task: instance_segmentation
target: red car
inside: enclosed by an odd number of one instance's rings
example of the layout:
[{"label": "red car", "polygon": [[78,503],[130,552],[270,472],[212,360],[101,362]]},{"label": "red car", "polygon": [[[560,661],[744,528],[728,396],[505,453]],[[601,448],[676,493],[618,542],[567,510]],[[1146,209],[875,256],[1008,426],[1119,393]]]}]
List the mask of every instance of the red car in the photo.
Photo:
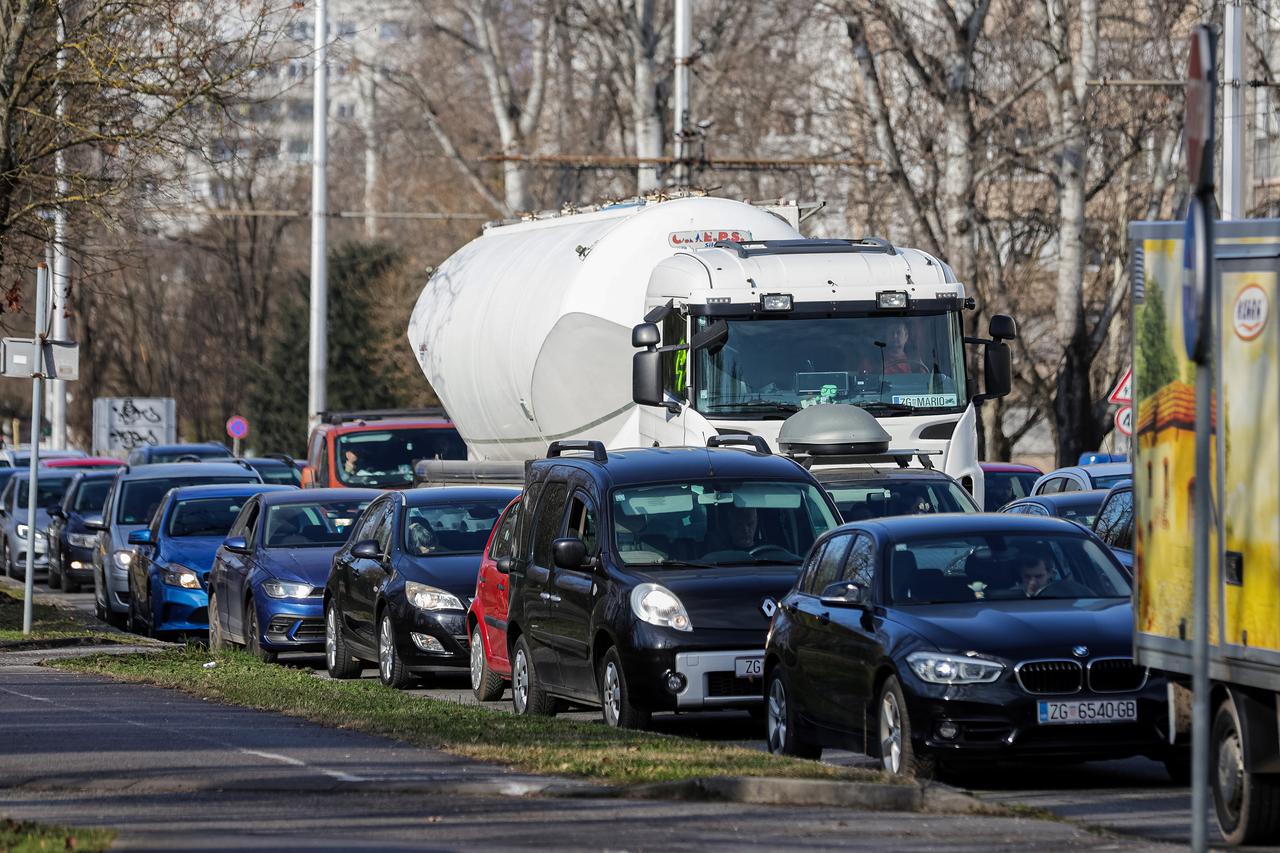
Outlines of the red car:
[{"label": "red car", "polygon": [[984,474],[984,512],[995,512],[1011,501],[1030,495],[1032,486],[1043,473],[1040,469],[1027,464],[996,462],[981,462],[980,466]]},{"label": "red car", "polygon": [[511,677],[511,667],[507,650],[507,624],[509,581],[506,573],[498,568],[498,560],[511,557],[522,499],[516,498],[506,507],[495,525],[484,551],[477,578],[476,592],[467,615],[467,625],[470,642],[470,672],[473,691],[479,701],[492,701],[500,698]]},{"label": "red car", "polygon": [[111,467],[121,467],[125,464],[123,460],[105,457],[61,457],[39,461],[42,466],[53,468],[72,468],[81,469]]}]

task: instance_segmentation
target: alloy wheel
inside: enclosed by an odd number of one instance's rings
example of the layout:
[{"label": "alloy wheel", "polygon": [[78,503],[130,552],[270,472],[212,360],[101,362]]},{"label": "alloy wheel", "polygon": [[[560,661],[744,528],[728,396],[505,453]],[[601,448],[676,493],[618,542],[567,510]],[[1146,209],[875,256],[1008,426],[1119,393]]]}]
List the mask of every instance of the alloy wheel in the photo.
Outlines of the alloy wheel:
[{"label": "alloy wheel", "polygon": [[895,774],[901,772],[902,758],[902,727],[901,712],[895,695],[891,692],[886,692],[882,702],[879,724],[882,764],[884,769]]},{"label": "alloy wheel", "polygon": [[336,624],[336,612],[331,605],[326,611],[325,630],[325,643],[326,659],[327,665],[330,670],[336,669],[337,663],[336,636],[337,625]]},{"label": "alloy wheel", "polygon": [[470,641],[470,665],[471,685],[474,692],[480,690],[484,677],[485,659],[480,630],[477,625],[472,634]]},{"label": "alloy wheel", "polygon": [[379,638],[379,663],[380,673],[384,682],[389,682],[391,678],[395,653],[390,616],[384,615],[380,621]]},{"label": "alloy wheel", "polygon": [[767,741],[770,752],[777,754],[781,754],[785,748],[787,735],[787,700],[785,688],[780,677],[776,677],[770,687],[767,705]]},{"label": "alloy wheel", "polygon": [[529,680],[528,663],[523,648],[517,648],[513,662],[513,704],[517,713],[523,713],[527,705],[529,689]]},{"label": "alloy wheel", "polygon": [[607,725],[617,727],[621,714],[621,692],[619,671],[611,659],[606,663],[604,676],[603,697],[604,711]]}]

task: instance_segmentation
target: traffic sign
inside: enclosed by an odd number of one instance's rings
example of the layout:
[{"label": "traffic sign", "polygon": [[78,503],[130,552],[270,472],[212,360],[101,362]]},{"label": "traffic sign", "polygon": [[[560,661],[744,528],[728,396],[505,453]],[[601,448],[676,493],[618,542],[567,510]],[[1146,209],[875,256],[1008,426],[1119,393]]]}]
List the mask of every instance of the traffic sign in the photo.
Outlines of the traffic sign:
[{"label": "traffic sign", "polygon": [[1131,437],[1133,433],[1132,427],[1133,411],[1132,406],[1126,405],[1116,411],[1114,423],[1116,430],[1126,437]]},{"label": "traffic sign", "polygon": [[1184,130],[1187,177],[1192,189],[1197,193],[1208,191],[1213,187],[1213,167],[1215,124],[1215,104],[1217,83],[1215,41],[1212,31],[1207,26],[1197,26],[1191,37],[1186,82],[1184,109]]},{"label": "traffic sign", "polygon": [[1187,357],[1198,364],[1206,363],[1209,340],[1207,328],[1210,319],[1208,311],[1211,272],[1212,230],[1211,213],[1207,206],[1213,203],[1212,195],[1197,195],[1190,199],[1184,231],[1183,248],[1182,318],[1183,340]]},{"label": "traffic sign", "polygon": [[249,422],[244,416],[235,415],[228,419],[226,423],[226,431],[230,437],[237,440],[245,438],[249,432]]},{"label": "traffic sign", "polygon": [[1124,405],[1132,403],[1132,368],[1130,367],[1119,381],[1108,397],[1108,403],[1115,405]]}]

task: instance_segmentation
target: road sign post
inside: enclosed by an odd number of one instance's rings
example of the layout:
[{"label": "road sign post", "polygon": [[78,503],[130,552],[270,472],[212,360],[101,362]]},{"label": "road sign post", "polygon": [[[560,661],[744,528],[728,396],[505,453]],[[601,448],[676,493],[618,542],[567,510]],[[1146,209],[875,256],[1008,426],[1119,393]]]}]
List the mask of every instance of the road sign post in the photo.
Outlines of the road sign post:
[{"label": "road sign post", "polygon": [[249,434],[249,422],[244,416],[234,415],[226,421],[226,429],[228,436],[233,439],[233,454],[238,458],[241,454],[241,441]]}]

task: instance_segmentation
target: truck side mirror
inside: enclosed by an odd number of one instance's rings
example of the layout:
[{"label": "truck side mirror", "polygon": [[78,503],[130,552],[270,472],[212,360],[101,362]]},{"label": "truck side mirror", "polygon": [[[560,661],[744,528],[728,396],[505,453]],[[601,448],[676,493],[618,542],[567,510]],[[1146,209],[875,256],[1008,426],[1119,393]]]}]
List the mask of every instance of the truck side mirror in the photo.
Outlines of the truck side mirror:
[{"label": "truck side mirror", "polygon": [[1012,340],[1017,338],[1017,332],[1016,323],[1010,316],[998,314],[992,316],[989,323],[989,337],[997,341]]},{"label": "truck side mirror", "polygon": [[314,484],[314,470],[309,464],[303,466],[301,470],[301,488],[311,488]]},{"label": "truck side mirror", "polygon": [[633,358],[633,372],[632,376],[633,392],[633,401],[639,405],[654,406],[664,406],[661,365],[661,353],[653,349],[634,353]]},{"label": "truck side mirror", "polygon": [[632,346],[636,348],[644,347],[649,348],[656,347],[659,343],[661,339],[660,330],[656,324],[647,322],[636,325],[632,331]]},{"label": "truck side mirror", "polygon": [[1000,340],[989,342],[985,345],[984,366],[984,399],[994,399],[1008,395],[1012,387],[1012,378],[1011,355],[1008,345]]}]

